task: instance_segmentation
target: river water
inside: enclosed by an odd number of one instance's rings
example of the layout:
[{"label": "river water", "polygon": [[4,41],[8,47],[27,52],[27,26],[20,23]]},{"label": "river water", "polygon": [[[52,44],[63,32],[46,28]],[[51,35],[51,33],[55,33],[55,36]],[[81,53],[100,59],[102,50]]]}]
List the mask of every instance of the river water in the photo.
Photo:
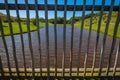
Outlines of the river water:
[{"label": "river water", "polygon": [[[62,63],[63,45],[63,27],[58,26],[57,29],[57,48],[58,46],[57,55],[57,67],[62,67]],[[75,27],[74,29],[74,33],[73,50],[73,62],[72,66],[75,67],[77,67],[78,53],[79,48],[79,44],[80,28]],[[38,40],[37,31],[33,31],[35,32],[31,32],[32,42],[32,46],[34,58],[35,67],[38,68],[40,66],[39,61],[39,57]],[[54,27],[52,26],[50,27],[49,28],[49,43],[50,67],[53,67],[54,69],[54,56],[55,52],[54,47]],[[71,36],[71,27],[66,27],[66,44],[65,63],[65,67],[69,67],[70,55]],[[80,56],[80,67],[84,67],[85,54],[87,51],[87,42],[89,31],[87,30],[83,30],[82,47],[82,48]],[[24,67],[23,64],[23,57],[22,53],[21,42],[20,35],[16,35],[14,36],[16,48],[16,53],[18,62],[18,66],[20,67]],[[89,50],[88,55],[87,67],[92,67],[92,63],[94,50],[96,41],[96,32],[92,31],[91,33],[90,46]],[[40,34],[41,40],[41,46],[42,54],[41,52],[42,58],[42,67],[46,67],[46,43],[45,28],[41,28],[43,29],[40,29],[41,35]],[[28,34],[26,33],[23,34],[24,40],[25,51],[26,65],[28,68],[31,67],[31,59],[29,47]],[[105,48],[104,59],[104,63],[103,67],[106,67],[108,62],[108,56],[110,52],[112,40],[112,37],[107,36],[107,39]],[[15,67],[12,49],[12,44],[10,35],[5,37],[6,40],[9,52],[10,61],[11,67]],[[7,67],[7,63],[5,51],[4,47],[1,36],[0,39],[0,54],[2,58],[3,66],[6,67]],[[100,58],[100,54],[103,37],[103,34],[100,34],[99,42],[98,47],[98,49],[96,55],[96,62],[95,67],[98,67]],[[112,63],[111,67],[113,67],[114,63],[115,56],[117,49],[119,39],[118,38],[115,47],[114,52],[112,56]],[[117,66],[119,66],[120,68],[120,64],[119,62]],[[120,61],[120,58],[119,59]]]}]

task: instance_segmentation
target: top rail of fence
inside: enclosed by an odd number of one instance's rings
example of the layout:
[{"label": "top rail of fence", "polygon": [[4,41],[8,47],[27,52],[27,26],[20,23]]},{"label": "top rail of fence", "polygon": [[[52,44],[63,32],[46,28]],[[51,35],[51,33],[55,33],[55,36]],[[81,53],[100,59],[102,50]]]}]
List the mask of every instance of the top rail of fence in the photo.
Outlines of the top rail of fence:
[{"label": "top rail of fence", "polygon": [[[15,9],[16,5],[14,4],[8,4],[8,9],[11,10],[16,10],[16,7]],[[25,4],[16,4],[18,5],[18,9],[21,10],[26,10]],[[55,10],[55,5],[51,4],[48,4],[47,6],[48,10]],[[83,5],[76,5],[75,8],[76,12],[77,11],[83,10]],[[57,5],[57,11],[64,11],[64,5]],[[73,11],[74,9],[74,5],[67,5],[67,9],[66,7],[67,11]],[[101,5],[95,5],[94,7],[94,11],[100,11],[102,7]],[[45,7],[44,6],[46,5],[42,4],[38,4],[38,10],[45,10]],[[35,10],[35,4],[28,4],[29,11],[30,10]],[[4,3],[0,3],[0,10],[5,10],[6,8],[5,9],[5,4]],[[86,11],[92,10],[92,5],[86,5]],[[110,10],[110,6],[104,6],[104,11],[109,11]],[[119,10],[119,6],[114,6],[113,9],[113,11],[118,11]]]}]

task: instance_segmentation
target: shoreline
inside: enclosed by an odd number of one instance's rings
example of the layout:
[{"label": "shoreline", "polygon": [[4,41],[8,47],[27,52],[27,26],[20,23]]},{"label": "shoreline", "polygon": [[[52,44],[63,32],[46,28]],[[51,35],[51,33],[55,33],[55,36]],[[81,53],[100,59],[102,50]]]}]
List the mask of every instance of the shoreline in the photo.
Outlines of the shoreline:
[{"label": "shoreline", "polygon": [[[57,28],[58,27],[63,27],[63,25],[62,24],[58,24]],[[113,35],[107,34],[107,36],[112,37],[113,37]],[[12,34],[15,35],[20,35],[20,33],[14,33],[16,34]],[[31,32],[38,31],[36,30],[38,29],[34,30],[29,31]],[[99,34],[103,34],[104,36],[104,32],[100,32]],[[89,29],[82,28],[85,30],[89,31]],[[29,33],[27,32],[22,32],[22,34]],[[7,35],[3,35],[6,36],[10,36],[10,34],[5,34]],[[68,25],[65,26],[70,27],[71,27],[69,23]],[[81,28],[82,27],[76,26],[73,27]],[[120,39],[120,37],[116,36],[116,38]],[[46,26],[39,28],[40,29],[44,28]],[[90,30],[96,32],[98,31],[95,30]],[[51,25],[48,27],[53,27],[54,25],[53,26]],[[0,35],[1,38],[3,36],[1,35]]]}]

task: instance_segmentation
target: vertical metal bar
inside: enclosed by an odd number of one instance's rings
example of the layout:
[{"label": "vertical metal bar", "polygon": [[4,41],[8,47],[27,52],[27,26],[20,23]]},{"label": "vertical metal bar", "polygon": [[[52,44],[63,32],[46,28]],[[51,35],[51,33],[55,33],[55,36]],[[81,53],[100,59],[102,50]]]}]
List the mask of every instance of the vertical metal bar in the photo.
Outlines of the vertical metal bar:
[{"label": "vertical metal bar", "polygon": [[112,12],[114,4],[114,0],[112,0],[111,3],[110,11],[109,12],[107,21],[105,30],[104,34],[103,41],[101,49],[100,62],[99,67],[99,71],[98,75],[101,76],[102,68],[103,63],[104,59],[103,60],[104,55],[105,47],[107,35],[110,21],[111,19]]},{"label": "vertical metal bar", "polygon": [[119,10],[118,14],[114,28],[113,38],[112,43],[111,49],[110,52],[108,59],[108,63],[106,73],[107,77],[108,75],[111,64],[112,56],[115,46],[116,42],[116,38],[117,34],[120,21],[120,4],[119,6]]},{"label": "vertical metal bar", "polygon": [[40,30],[40,25],[39,27],[40,23],[39,25],[39,20],[38,7],[38,0],[35,0],[35,4],[36,14],[36,23],[37,29],[38,39],[39,49],[39,53],[40,61],[39,59],[40,67],[40,74],[42,77],[42,65],[41,52],[41,43]]},{"label": "vertical metal bar", "polygon": [[74,7],[72,20],[72,24],[70,25],[72,25],[71,32],[71,43],[70,56],[70,70],[69,75],[72,76],[71,73],[72,75],[72,65],[73,53],[73,44],[74,32],[74,21],[75,15],[75,11],[76,7],[75,9],[76,5],[76,0],[74,0]]},{"label": "vertical metal bar", "polygon": [[7,63],[9,71],[10,76],[12,76],[11,70],[10,61],[8,50],[7,45],[4,34],[4,31],[1,19],[0,18],[0,23],[1,31],[1,35],[3,42],[5,50],[7,61]]},{"label": "vertical metal bar", "polygon": [[120,52],[120,40],[119,42],[118,49],[117,50],[115,60],[113,71],[113,78],[115,76],[116,72],[117,62],[118,64],[118,59]]},{"label": "vertical metal bar", "polygon": [[47,75],[49,79],[50,73],[50,68],[49,55],[49,32],[48,19],[48,11],[47,4],[47,0],[44,0],[45,2],[44,1],[45,5],[45,19],[46,25],[45,23],[46,35],[46,47],[47,51],[46,49],[47,61],[46,59],[47,63],[46,61],[47,67]]},{"label": "vertical metal bar", "polygon": [[86,70],[88,57],[89,50],[90,44],[91,34],[92,26],[93,18],[94,10],[95,0],[93,0],[92,10],[91,14],[90,23],[89,31],[88,38],[87,42],[88,40],[87,45],[87,51],[85,55],[84,66],[84,78],[86,75]]},{"label": "vertical metal bar", "polygon": [[58,1],[56,0],[55,1],[55,13],[54,26],[54,33],[55,45],[55,57],[54,61],[55,65],[54,63],[55,69],[55,78],[57,75],[57,21],[56,23],[57,19],[57,5]]},{"label": "vertical metal bar", "polygon": [[63,52],[62,65],[62,75],[64,78],[65,68],[65,59],[66,47],[66,14],[67,10],[66,12],[67,8],[67,0],[63,0],[65,1],[64,8],[64,22],[63,35]]},{"label": "vertical metal bar", "polygon": [[28,4],[28,0],[25,0],[25,4],[26,8],[27,18],[26,23],[27,21],[27,27],[28,37],[29,41],[28,39],[29,43],[29,46],[30,52],[32,63],[32,76],[34,79],[35,74],[34,65],[34,59],[32,47],[32,43],[30,42],[32,42],[31,38],[30,27],[30,17]]},{"label": "vertical metal bar", "polygon": [[18,78],[19,76],[19,74],[18,63],[16,55],[16,49],[15,42],[13,34],[12,23],[11,22],[10,13],[8,7],[8,2],[9,1],[5,0],[5,4],[7,16],[8,22],[10,29],[10,34],[12,42],[13,54],[14,59],[15,63],[15,65]]},{"label": "vertical metal bar", "polygon": [[15,0],[15,2],[16,8],[15,6],[16,9],[17,19],[20,31],[20,35],[22,48],[23,58],[23,62],[24,66],[25,74],[27,77],[26,72],[26,62],[25,64],[26,60],[25,57],[24,44],[23,36],[22,32],[22,28],[20,18],[18,7],[18,5],[16,4],[18,4],[17,0]]},{"label": "vertical metal bar", "polygon": [[79,45],[78,58],[77,73],[77,76],[79,76],[79,72],[80,64],[80,57],[82,45],[82,41],[83,31],[84,23],[85,11],[86,4],[86,0],[83,0],[83,7],[82,16],[82,20],[81,27],[79,41],[80,39]]},{"label": "vertical metal bar", "polygon": [[4,73],[2,61],[1,56],[0,57],[0,73],[2,77],[4,77]]},{"label": "vertical metal bar", "polygon": [[97,34],[96,38],[96,42],[94,52],[93,58],[93,62],[92,65],[93,63],[92,68],[92,72],[91,70],[92,77],[93,75],[95,66],[96,60],[95,62],[96,58],[97,49],[99,41],[99,36],[101,24],[104,10],[105,0],[102,0],[102,6],[99,19],[98,24]]}]

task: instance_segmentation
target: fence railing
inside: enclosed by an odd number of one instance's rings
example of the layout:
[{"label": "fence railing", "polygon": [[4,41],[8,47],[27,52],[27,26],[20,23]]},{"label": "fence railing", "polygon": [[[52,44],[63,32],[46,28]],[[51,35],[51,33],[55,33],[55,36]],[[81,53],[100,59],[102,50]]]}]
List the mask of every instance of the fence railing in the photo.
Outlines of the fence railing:
[{"label": "fence railing", "polygon": [[[0,20],[0,25],[1,35],[2,41],[4,45],[5,52],[8,68],[4,68],[3,65],[2,60],[0,55],[0,78],[18,78],[18,77],[22,79],[23,78],[31,78],[31,77],[36,79],[39,78],[55,78],[62,79],[60,78],[70,79],[74,79],[79,78],[77,79],[88,78],[119,78],[120,76],[120,68],[117,68],[117,63],[119,63],[118,58],[120,51],[120,40],[119,42],[119,46],[117,46],[117,49],[115,58],[114,67],[113,68],[109,67],[111,66],[112,56],[115,47],[116,41],[116,36],[117,34],[120,21],[120,3],[119,6],[114,6],[114,0],[111,1],[111,5],[110,6],[106,6],[105,4],[105,0],[102,0],[102,5],[95,5],[95,0],[93,0],[93,5],[86,5],[86,0],[83,1],[83,5],[76,5],[76,0],[74,0],[74,5],[67,5],[67,0],[64,0],[64,5],[59,5],[57,0],[55,0],[55,4],[53,5],[48,4],[47,0],[44,0],[44,5],[38,4],[38,2],[39,1],[35,0],[35,4],[28,4],[28,0],[25,0],[25,4],[18,4],[18,2],[19,1],[15,0],[15,4],[8,4],[8,0],[3,0],[5,1],[4,3],[0,3],[0,10],[5,10],[7,15],[7,18],[10,29],[10,34],[12,46],[14,62],[15,62],[15,68],[12,68],[10,62],[9,51],[7,45],[6,39],[4,35],[3,25],[1,19]],[[12,24],[10,14],[10,10],[15,10],[16,12],[17,18],[18,20],[17,21],[19,25],[20,33],[21,44],[22,48],[23,60],[24,68],[19,68],[18,65],[19,64],[16,55],[17,55],[15,41],[12,28]],[[79,44],[78,61],[75,63],[78,63],[76,68],[72,68],[73,53],[73,49],[74,29],[74,22],[75,12],[77,11],[82,11],[82,17],[80,34],[79,39]],[[36,18],[37,33],[39,48],[39,57],[40,61],[37,61],[40,63],[40,67],[39,68],[35,68],[34,58],[33,54],[32,39],[30,29],[30,14],[29,10],[35,10]],[[63,38],[63,44],[62,63],[62,68],[57,68],[57,52],[58,48],[57,41],[58,41],[57,37],[57,11],[64,11]],[[90,44],[92,24],[94,11],[100,11],[100,17],[99,17],[97,33],[95,44],[93,59],[92,68],[87,68],[88,53],[89,53]],[[27,17],[26,18],[28,38],[30,54],[32,63],[31,66],[31,68],[28,68],[27,69],[25,61],[26,62],[25,54],[24,50],[25,50],[23,33],[22,32],[22,27],[20,19],[19,10],[25,10],[26,12]],[[51,68],[50,65],[50,58],[49,53],[50,55],[49,48],[49,33],[48,14],[48,10],[51,10],[55,11],[54,30],[54,43],[55,45],[54,68]],[[80,58],[82,45],[83,41],[82,42],[83,34],[83,29],[85,17],[85,11],[88,11],[86,10],[91,11],[90,23],[88,39],[86,50],[88,51],[85,53],[84,68],[80,68]],[[40,28],[39,20],[39,16],[38,11],[41,10],[45,10],[45,28],[46,46],[46,66],[47,64],[46,68],[42,68],[41,59],[42,61],[41,52],[41,40],[39,26]],[[118,13],[114,28],[114,32],[113,33],[111,49],[109,54],[107,68],[103,68],[102,66],[103,66],[105,52],[106,42],[109,26],[112,14],[113,11],[117,11]],[[68,11],[73,11],[72,22],[71,34],[71,38],[70,57],[69,68],[65,68],[65,62],[66,42],[66,18],[67,14],[65,13]],[[109,11],[108,16],[106,23],[105,30],[102,42],[100,58],[99,67],[97,68],[95,68],[96,56],[97,48],[99,43],[100,31],[101,23],[103,15],[102,15],[104,11]]]}]

